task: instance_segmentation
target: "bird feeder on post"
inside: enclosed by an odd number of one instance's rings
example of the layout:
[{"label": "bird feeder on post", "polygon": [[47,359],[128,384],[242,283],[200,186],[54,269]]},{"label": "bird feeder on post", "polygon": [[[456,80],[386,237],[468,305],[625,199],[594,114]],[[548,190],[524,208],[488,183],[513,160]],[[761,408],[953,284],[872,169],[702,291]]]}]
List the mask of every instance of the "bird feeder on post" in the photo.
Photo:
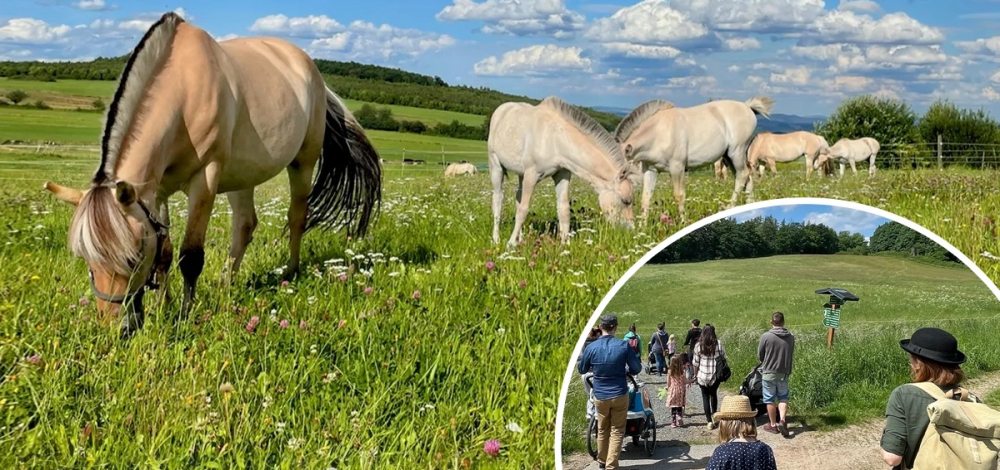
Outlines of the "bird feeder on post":
[{"label": "bird feeder on post", "polygon": [[826,288],[815,291],[816,294],[824,294],[829,295],[829,302],[824,305],[824,314],[823,325],[828,327],[828,349],[832,349],[835,331],[839,327],[840,317],[840,307],[847,301],[859,301],[859,297],[842,288]]}]

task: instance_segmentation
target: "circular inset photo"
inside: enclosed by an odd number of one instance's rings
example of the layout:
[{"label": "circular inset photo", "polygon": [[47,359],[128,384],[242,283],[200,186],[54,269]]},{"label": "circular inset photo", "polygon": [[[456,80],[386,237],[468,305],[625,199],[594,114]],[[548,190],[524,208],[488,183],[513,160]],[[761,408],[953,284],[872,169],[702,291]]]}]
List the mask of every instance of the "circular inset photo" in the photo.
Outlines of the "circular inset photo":
[{"label": "circular inset photo", "polygon": [[901,217],[864,205],[824,199],[803,198],[768,201],[728,210],[686,228],[644,256],[609,292],[582,331],[564,379],[557,420],[556,459],[564,470],[635,468],[665,469],[782,468],[866,469],[917,468],[924,462],[949,462],[948,468],[971,468],[976,460],[996,464],[1000,419],[1000,346],[997,342],[1000,291],[967,257],[936,235]]}]

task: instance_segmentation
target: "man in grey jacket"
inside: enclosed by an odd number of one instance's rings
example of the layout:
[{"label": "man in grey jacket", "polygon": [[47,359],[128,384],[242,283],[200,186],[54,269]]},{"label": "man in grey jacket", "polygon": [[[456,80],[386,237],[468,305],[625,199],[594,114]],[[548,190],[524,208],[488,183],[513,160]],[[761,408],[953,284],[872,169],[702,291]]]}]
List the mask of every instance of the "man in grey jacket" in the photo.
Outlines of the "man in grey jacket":
[{"label": "man in grey jacket", "polygon": [[[763,427],[765,431],[772,433],[780,433],[785,437],[789,437],[786,422],[787,405],[789,393],[788,380],[792,370],[794,347],[794,336],[784,327],[785,321],[783,312],[774,312],[771,321],[772,328],[761,336],[758,347],[758,358],[761,362],[763,402],[767,404],[768,415],[770,423]],[[776,421],[776,407],[778,414]]]}]

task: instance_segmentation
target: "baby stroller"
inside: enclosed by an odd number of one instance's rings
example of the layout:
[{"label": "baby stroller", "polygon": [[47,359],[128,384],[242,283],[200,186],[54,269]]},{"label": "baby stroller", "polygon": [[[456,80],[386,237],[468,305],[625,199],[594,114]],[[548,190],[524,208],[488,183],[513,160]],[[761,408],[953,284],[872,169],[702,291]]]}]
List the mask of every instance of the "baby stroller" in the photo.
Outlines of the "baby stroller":
[{"label": "baby stroller", "polygon": [[[628,374],[629,384],[629,406],[627,414],[624,437],[631,437],[634,446],[638,447],[640,438],[644,440],[644,448],[650,457],[654,454],[656,443],[656,422],[650,399],[644,389],[644,383],[636,381],[635,377]],[[593,416],[588,424],[587,442],[588,450],[592,458],[596,459],[598,454],[597,438],[598,440],[597,417]],[[592,377],[587,377],[592,389]],[[594,400],[592,391],[589,400]]]},{"label": "baby stroller", "polygon": [[646,373],[652,375],[658,375],[659,373],[657,367],[655,355],[651,350],[647,356],[648,364],[645,369]]},{"label": "baby stroller", "polygon": [[762,384],[762,374],[760,369],[762,364],[758,363],[744,379],[739,390],[739,394],[749,397],[751,407],[757,411],[757,416],[764,415],[767,411],[766,404],[763,403]]}]

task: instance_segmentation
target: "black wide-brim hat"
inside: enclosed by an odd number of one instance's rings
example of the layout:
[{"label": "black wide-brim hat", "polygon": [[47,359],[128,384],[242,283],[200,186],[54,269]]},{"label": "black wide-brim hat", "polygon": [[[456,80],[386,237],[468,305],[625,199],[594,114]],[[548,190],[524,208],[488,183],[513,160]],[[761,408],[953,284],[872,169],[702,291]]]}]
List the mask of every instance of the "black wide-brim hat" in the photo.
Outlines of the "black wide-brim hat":
[{"label": "black wide-brim hat", "polygon": [[936,328],[922,328],[914,332],[910,339],[904,339],[900,341],[900,345],[904,350],[922,358],[931,360],[946,365],[960,365],[966,361],[966,355],[958,350],[958,343],[956,338],[946,331]]}]

